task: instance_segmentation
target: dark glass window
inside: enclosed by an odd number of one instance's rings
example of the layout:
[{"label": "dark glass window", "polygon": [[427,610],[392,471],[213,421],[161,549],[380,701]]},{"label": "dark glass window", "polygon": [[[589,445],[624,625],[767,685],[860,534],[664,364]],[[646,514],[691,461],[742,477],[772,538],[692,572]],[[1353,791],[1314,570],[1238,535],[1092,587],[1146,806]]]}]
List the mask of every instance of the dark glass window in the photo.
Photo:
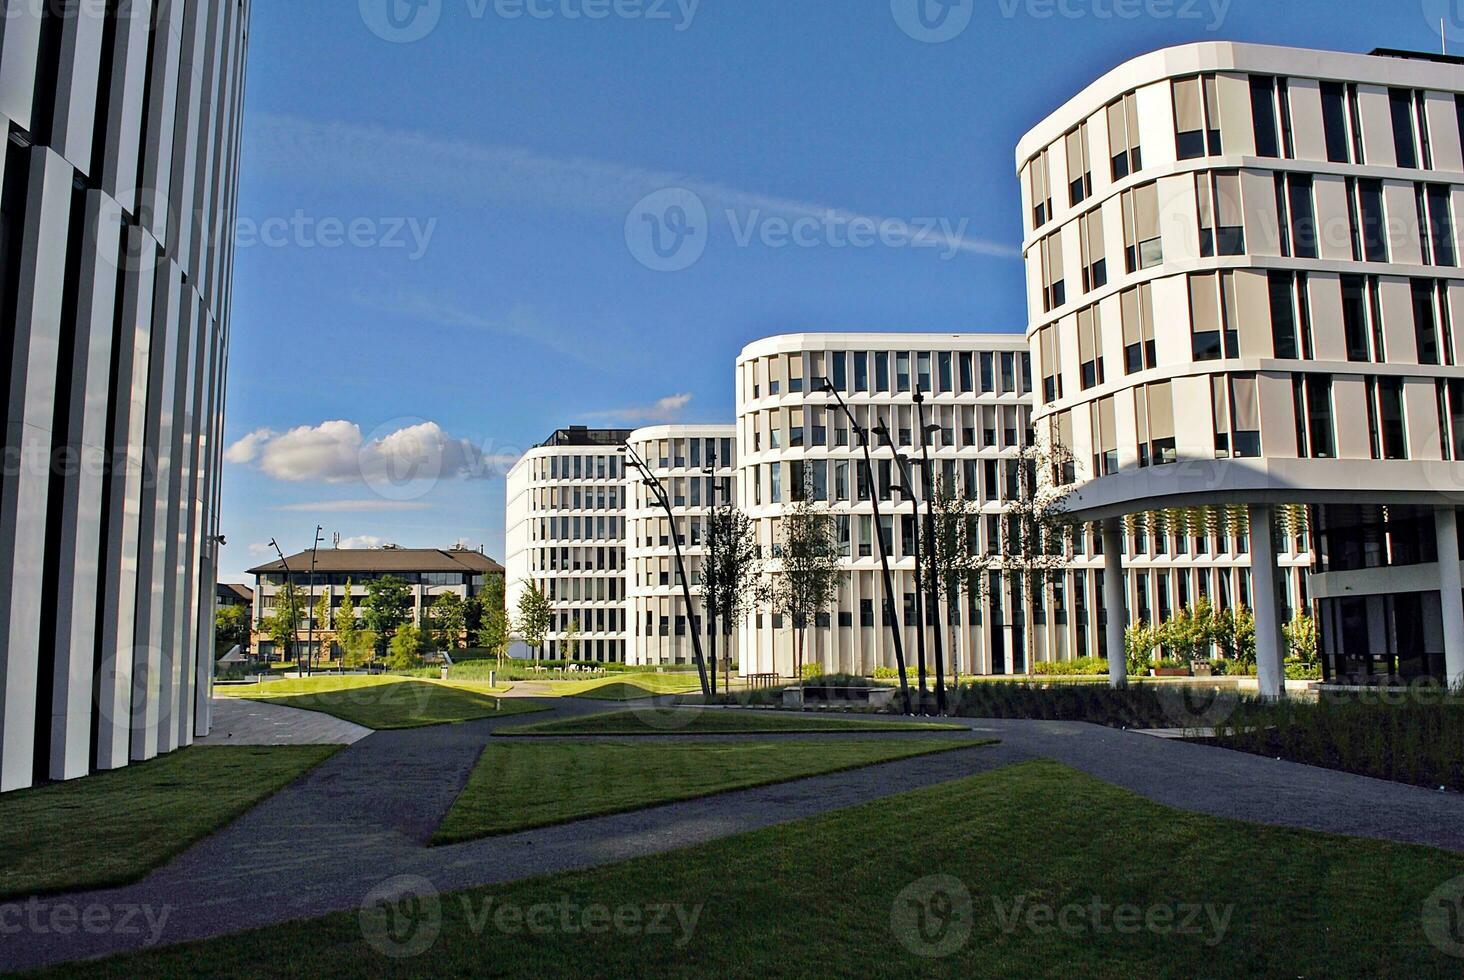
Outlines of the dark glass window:
[{"label": "dark glass window", "polygon": [[1417,340],[1418,363],[1428,365],[1438,365],[1440,361],[1440,348],[1438,336],[1438,328],[1434,298],[1435,294],[1433,281],[1428,280],[1413,280],[1411,284],[1415,331]]},{"label": "dark glass window", "polygon": [[1407,459],[1406,431],[1404,424],[1402,382],[1400,378],[1379,378],[1378,383],[1378,400],[1383,458],[1393,460]]},{"label": "dark glass window", "polygon": [[1371,262],[1387,262],[1389,253],[1386,235],[1382,182],[1375,179],[1358,180],[1358,195],[1360,215],[1360,230],[1365,260]]},{"label": "dark glass window", "polygon": [[1450,189],[1448,185],[1432,184],[1426,188],[1429,227],[1428,231],[1434,264],[1442,266],[1454,266],[1456,262],[1453,240],[1452,220],[1450,202]]},{"label": "dark glass window", "polygon": [[1288,178],[1288,201],[1290,208],[1290,225],[1292,238],[1293,254],[1300,258],[1318,258],[1317,231],[1313,203],[1313,183],[1311,175],[1293,174]]},{"label": "dark glass window", "polygon": [[1280,156],[1280,146],[1278,141],[1274,94],[1274,79],[1270,77],[1257,77],[1251,79],[1251,93],[1257,156],[1273,158]]},{"label": "dark glass window", "polygon": [[829,356],[832,362],[831,380],[834,388],[841,392],[847,390],[847,373],[845,352],[832,352]]},{"label": "dark glass window", "polygon": [[1346,92],[1342,83],[1322,82],[1321,89],[1324,127],[1328,158],[1329,162],[1342,163],[1349,163],[1347,123]]},{"label": "dark glass window", "polygon": [[1293,278],[1290,273],[1271,271],[1269,275],[1270,296],[1274,353],[1275,357],[1283,359],[1296,359],[1299,355],[1295,312],[1293,302]]},{"label": "dark glass window", "polygon": [[1401,89],[1392,89],[1389,94],[1397,163],[1401,168],[1416,168],[1418,164],[1418,154],[1414,132],[1412,111],[1413,107],[1413,99],[1411,90]]},{"label": "dark glass window", "polygon": [[1343,275],[1341,280],[1343,323],[1349,361],[1364,362],[1371,360],[1371,356],[1368,338],[1367,301],[1365,280],[1360,276]]}]

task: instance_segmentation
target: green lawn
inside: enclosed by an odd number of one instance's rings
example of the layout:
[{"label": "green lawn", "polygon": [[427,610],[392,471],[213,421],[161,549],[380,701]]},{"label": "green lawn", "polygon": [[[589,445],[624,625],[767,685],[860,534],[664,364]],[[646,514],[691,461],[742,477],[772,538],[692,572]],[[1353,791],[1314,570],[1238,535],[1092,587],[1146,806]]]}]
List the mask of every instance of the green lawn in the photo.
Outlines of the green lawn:
[{"label": "green lawn", "polygon": [[370,729],[381,730],[412,728],[537,711],[543,708],[530,702],[495,698],[466,683],[458,684],[384,676],[347,675],[314,677],[270,682],[250,687],[222,689],[220,694],[326,713]]},{"label": "green lawn", "polygon": [[562,685],[566,696],[609,701],[627,701],[668,694],[685,694],[700,690],[699,682],[694,675],[689,679],[683,675],[636,674],[621,678],[607,678],[590,682],[568,682]]},{"label": "green lawn", "polygon": [[498,743],[487,746],[466,786],[433,838],[434,843],[449,843],[706,796],[930,753],[990,744],[984,741],[946,739],[765,742],[547,742]]},{"label": "green lawn", "polygon": [[100,773],[81,780],[20,791],[0,797],[0,898],[117,885],[136,880],[197,840],[213,832],[330,756],[339,746],[198,746],[111,772]]},{"label": "green lawn", "polygon": [[959,725],[823,716],[800,713],[747,712],[739,709],[667,709],[622,711],[516,727],[497,732],[509,736],[563,736],[586,735],[641,736],[677,734],[756,734],[846,732],[957,731],[966,729]]},{"label": "green lawn", "polygon": [[[404,904],[388,934],[383,912],[351,912],[69,970],[78,975],[385,977],[523,976],[792,977],[834,975],[972,977],[1459,977],[1459,959],[1448,959],[1426,940],[1421,912],[1434,889],[1464,872],[1464,857],[1434,850],[1260,826],[1173,811],[1052,762],[1040,761],[656,857],[442,897],[439,934]],[[420,936],[430,940],[416,957],[388,958],[378,951]],[[547,905],[550,929],[529,931],[529,915]]]}]

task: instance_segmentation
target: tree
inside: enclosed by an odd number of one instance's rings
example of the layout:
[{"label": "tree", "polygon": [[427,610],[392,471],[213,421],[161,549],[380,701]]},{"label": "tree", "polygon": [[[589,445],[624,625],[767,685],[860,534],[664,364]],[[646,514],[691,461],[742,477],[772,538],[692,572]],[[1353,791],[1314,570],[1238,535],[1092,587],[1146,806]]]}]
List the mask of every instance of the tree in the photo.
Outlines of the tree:
[{"label": "tree", "polygon": [[381,639],[393,637],[399,627],[410,619],[413,601],[410,586],[402,579],[392,576],[387,576],[368,582],[364,619],[366,626]]},{"label": "tree", "polygon": [[466,628],[466,609],[462,598],[455,593],[445,593],[437,598],[431,607],[430,618],[431,628],[439,633],[442,648],[450,651],[458,648]]},{"label": "tree", "polygon": [[812,503],[814,495],[810,485],[781,519],[781,561],[770,590],[775,611],[790,620],[795,634],[795,676],[802,677],[807,628],[836,601],[841,575],[836,521],[827,508]]},{"label": "tree", "polygon": [[553,611],[548,598],[535,582],[526,580],[524,590],[519,596],[517,620],[515,626],[519,636],[537,654],[541,652],[552,623]]},{"label": "tree", "polygon": [[250,634],[250,610],[245,606],[221,606],[215,614],[215,637],[216,657],[227,653],[237,645],[242,649],[248,648]]},{"label": "tree", "polygon": [[[1307,612],[1303,611],[1282,629],[1292,656],[1300,660],[1308,666],[1316,665],[1318,653],[1318,639],[1315,619]],[[1255,663],[1254,646],[1253,642],[1251,662]]]},{"label": "tree", "polygon": [[581,627],[579,619],[575,618],[570,621],[562,642],[564,659],[571,662],[577,660],[579,655]]},{"label": "tree", "polygon": [[1125,631],[1125,645],[1127,669],[1128,673],[1135,676],[1146,676],[1153,665],[1154,648],[1160,644],[1160,629],[1141,622],[1130,624]]},{"label": "tree", "polygon": [[336,644],[340,649],[347,666],[362,666],[358,661],[361,651],[356,648],[361,636],[352,589],[352,584],[349,579],[345,585],[341,605],[336,609],[334,626]]},{"label": "tree", "polygon": [[511,625],[506,611],[502,609],[491,609],[484,612],[482,623],[477,634],[477,644],[500,662],[507,651],[511,636]]},{"label": "tree", "polygon": [[368,629],[358,629],[353,632],[349,642],[343,644],[343,661],[347,667],[356,668],[367,666],[373,660],[379,639],[376,633]]},{"label": "tree", "polygon": [[1007,469],[1006,534],[996,565],[1017,578],[1024,591],[1025,665],[1030,676],[1036,647],[1034,634],[1037,608],[1049,608],[1049,590],[1055,576],[1067,568],[1072,525],[1066,509],[1075,487],[1074,454],[1050,431],[1026,442],[1015,456],[1002,461]]},{"label": "tree", "polygon": [[298,590],[290,583],[286,583],[277,591],[274,601],[274,610],[266,622],[266,628],[279,651],[281,662],[287,662],[291,646],[294,642],[298,631],[300,598]]},{"label": "tree", "polygon": [[962,598],[969,597],[973,604],[980,601],[985,591],[985,570],[987,563],[979,539],[979,502],[961,495],[956,487],[942,481],[936,492],[933,504],[933,552],[926,559],[939,596],[947,605],[952,671],[958,680],[960,663],[956,655],[958,642],[955,610],[960,609]]},{"label": "tree", "polygon": [[731,638],[737,624],[760,600],[759,579],[762,567],[762,550],[756,539],[755,521],[730,503],[711,511],[708,520],[708,541],[705,560],[707,564],[703,579],[704,602],[709,613],[715,613],[719,632],[725,640],[727,683],[730,690]]},{"label": "tree", "polygon": [[[313,617],[315,621],[315,629],[317,633],[330,630],[331,626],[331,591],[328,587],[317,599],[313,611]],[[322,642],[325,637],[321,636]]]},{"label": "tree", "polygon": [[423,634],[420,630],[409,624],[403,624],[398,627],[390,642],[390,654],[387,665],[390,670],[402,672],[422,667]]}]

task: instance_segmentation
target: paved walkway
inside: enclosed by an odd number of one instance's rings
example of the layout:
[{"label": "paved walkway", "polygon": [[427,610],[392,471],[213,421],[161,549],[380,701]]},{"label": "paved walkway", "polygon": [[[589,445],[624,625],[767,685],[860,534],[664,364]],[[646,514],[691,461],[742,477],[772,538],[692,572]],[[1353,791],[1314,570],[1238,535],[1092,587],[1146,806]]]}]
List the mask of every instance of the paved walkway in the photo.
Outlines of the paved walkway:
[{"label": "paved walkway", "polygon": [[[132,886],[42,901],[43,906],[139,905],[170,910],[160,942],[170,944],[359,907],[367,892],[398,875],[422,876],[441,892],[611,863],[672,850],[827,812],[1036,758],[1052,758],[1160,802],[1189,810],[1274,824],[1426,844],[1464,851],[1464,798],[1212,748],[1075,723],[987,721],[968,723],[974,736],[1001,738],[1003,744],[893,762],[861,769],[446,847],[427,848],[425,842],[453,802],[495,728],[523,723],[521,716],[426,729],[378,733],[357,742],[212,837],[201,842],[144,880]],[[0,935],[0,970],[33,967],[143,947],[149,936],[139,935]],[[568,699],[535,721],[624,708]],[[291,848],[302,827],[309,827],[309,850]],[[841,736],[784,735],[759,738],[832,738]]]},{"label": "paved walkway", "polygon": [[213,703],[213,730],[207,737],[194,741],[198,745],[260,745],[353,744],[373,734],[372,730],[320,712],[309,711],[241,698],[214,698]]}]

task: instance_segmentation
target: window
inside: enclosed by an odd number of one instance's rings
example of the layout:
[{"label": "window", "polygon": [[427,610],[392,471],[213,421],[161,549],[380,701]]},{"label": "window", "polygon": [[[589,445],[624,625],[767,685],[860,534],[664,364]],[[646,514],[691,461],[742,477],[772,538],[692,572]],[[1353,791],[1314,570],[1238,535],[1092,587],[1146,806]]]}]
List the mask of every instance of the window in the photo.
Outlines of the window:
[{"label": "window", "polygon": [[1157,364],[1152,293],[1152,283],[1143,283],[1139,287],[1122,292],[1120,299],[1125,353],[1125,373],[1130,374],[1154,368]]},{"label": "window", "polygon": [[1159,227],[1158,189],[1156,183],[1149,183],[1124,193],[1121,199],[1125,249],[1125,260],[1127,272],[1131,274],[1137,271],[1159,265],[1164,259]]},{"label": "window", "polygon": [[1090,407],[1094,451],[1093,462],[1093,472],[1095,476],[1103,476],[1115,474],[1118,469],[1118,462],[1114,397],[1108,397],[1094,402]]},{"label": "window", "polygon": [[1063,306],[1066,302],[1061,237],[1059,233],[1047,237],[1041,242],[1040,249],[1041,254],[1044,313]]},{"label": "window", "polygon": [[1078,225],[1082,262],[1083,288],[1085,292],[1101,288],[1107,284],[1106,262],[1103,225],[1101,209],[1096,209],[1090,213],[1078,219]]},{"label": "window", "polygon": [[1111,175],[1114,183],[1142,170],[1142,163],[1138,122],[1136,93],[1130,93],[1107,107],[1107,118],[1111,159]]},{"label": "window", "polygon": [[937,362],[939,393],[950,393],[954,391],[953,378],[953,355],[949,352],[942,352],[938,354]]},{"label": "window", "polygon": [[1050,159],[1048,150],[1044,150],[1033,159],[1028,170],[1030,197],[1032,204],[1032,229],[1036,230],[1046,224],[1053,214],[1050,180]]},{"label": "window", "polygon": [[1257,156],[1272,158],[1280,157],[1293,158],[1295,154],[1290,109],[1289,85],[1287,79],[1262,76],[1252,76],[1250,84]]},{"label": "window", "polygon": [[847,390],[847,374],[846,357],[844,351],[830,353],[831,365],[831,383],[835,390],[842,392]]},{"label": "window", "polygon": [[1456,265],[1450,202],[1450,186],[1441,184],[1418,185],[1416,192],[1420,240],[1425,264],[1451,267]]},{"label": "window", "polygon": [[1208,155],[1219,155],[1222,151],[1216,80],[1215,75],[1205,75],[1174,82],[1174,93],[1177,133],[1177,152],[1180,160],[1196,159]]},{"label": "window", "polygon": [[1075,206],[1090,197],[1093,190],[1088,145],[1088,126],[1086,122],[1065,136],[1065,143],[1068,172],[1070,205]]},{"label": "window", "polygon": [[1272,270],[1269,274],[1269,285],[1274,356],[1283,359],[1311,358],[1310,320],[1306,275]]},{"label": "window", "polygon": [[1354,221],[1361,239],[1361,253],[1354,258],[1371,262],[1387,262],[1389,254],[1387,244],[1382,182],[1375,179],[1361,179],[1356,182],[1356,202],[1357,216]]},{"label": "window", "polygon": [[1255,458],[1260,456],[1260,431],[1257,378],[1251,374],[1212,377],[1212,404],[1215,423],[1215,446],[1216,458]]},{"label": "window", "polygon": [[1137,453],[1140,466],[1161,465],[1177,462],[1172,386],[1169,381],[1140,387],[1134,390],[1137,439]]},{"label": "window", "polygon": [[1285,257],[1318,258],[1317,231],[1313,198],[1313,178],[1308,174],[1276,174],[1275,181],[1281,253]]},{"label": "window", "polygon": [[1297,428],[1298,455],[1303,458],[1336,458],[1332,405],[1332,376],[1327,374],[1293,375],[1293,397]]},{"label": "window", "polygon": [[1094,306],[1080,311],[1077,315],[1077,324],[1080,364],[1081,388],[1086,391],[1105,382],[1101,335],[1101,326],[1099,320],[1098,307]]},{"label": "window", "polygon": [[909,353],[901,352],[896,354],[896,369],[897,391],[901,393],[909,392],[911,388],[911,366]]},{"label": "window", "polygon": [[1202,257],[1244,255],[1245,246],[1241,199],[1240,173],[1233,171],[1224,171],[1211,174],[1196,174],[1199,211],[1200,245]]},{"label": "window", "polygon": [[1405,89],[1390,89],[1389,94],[1390,106],[1397,164],[1400,168],[1413,169],[1421,167],[1428,170],[1432,165],[1424,93]]},{"label": "window", "polygon": [[982,393],[988,394],[995,391],[994,367],[994,355],[989,352],[983,352],[980,356],[981,388]]},{"label": "window", "polygon": [[885,352],[879,352],[875,354],[876,378],[876,392],[881,393],[889,393],[890,386],[889,354]]},{"label": "window", "polygon": [[1043,375],[1043,397],[1046,404],[1054,403],[1063,397],[1059,332],[1056,326],[1040,329],[1038,341],[1040,362]]},{"label": "window", "polygon": [[1403,403],[1402,380],[1398,378],[1368,378],[1368,415],[1373,459],[1401,460],[1408,458]]},{"label": "window", "polygon": [[917,371],[916,378],[918,390],[927,394],[932,391],[932,361],[931,354],[927,352],[917,353],[916,362]]},{"label": "window", "polygon": [[1448,300],[1448,283],[1416,278],[1411,285],[1415,332],[1417,340],[1418,363],[1427,365],[1454,364],[1452,328]]},{"label": "window", "polygon": [[1378,278],[1349,275],[1343,275],[1341,279],[1342,304],[1344,333],[1349,360],[1356,362],[1374,361],[1382,363],[1385,359]]},{"label": "window", "polygon": [[1235,294],[1234,272],[1192,274],[1189,278],[1192,320],[1192,351],[1195,361],[1239,357],[1239,339],[1235,319],[1237,308]]},{"label": "window", "polygon": [[974,358],[971,352],[962,352],[959,356],[959,372],[960,386],[959,393],[968,394],[974,392]]},{"label": "window", "polygon": [[1441,431],[1441,441],[1444,459],[1464,460],[1464,380],[1451,379],[1447,381],[1438,380],[1437,385]]},{"label": "window", "polygon": [[868,356],[867,352],[853,352],[854,378],[854,391],[860,393],[868,392],[869,386]]},{"label": "window", "polygon": [[1013,352],[1002,352],[1000,356],[1001,360],[1001,394],[1008,394],[1013,393],[1017,390],[1015,364],[1015,357]]},{"label": "window", "polygon": [[1322,82],[1320,86],[1327,157],[1330,162],[1339,163],[1354,162],[1350,159],[1349,108],[1349,92],[1343,84],[1334,82]]}]

